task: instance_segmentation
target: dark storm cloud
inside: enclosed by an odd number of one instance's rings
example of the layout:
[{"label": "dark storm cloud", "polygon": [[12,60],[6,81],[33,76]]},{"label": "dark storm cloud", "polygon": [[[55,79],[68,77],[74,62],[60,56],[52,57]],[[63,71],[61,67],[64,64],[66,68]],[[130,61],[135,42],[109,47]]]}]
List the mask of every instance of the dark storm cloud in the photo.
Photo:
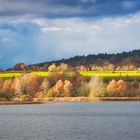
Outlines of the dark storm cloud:
[{"label": "dark storm cloud", "polygon": [[22,15],[29,15],[47,17],[53,18],[62,17],[82,17],[87,16],[91,17],[100,16],[111,16],[116,15],[127,14],[136,12],[140,10],[140,1],[138,0],[23,0],[25,1],[17,0],[0,0],[0,15],[3,16],[8,16],[15,15],[13,16]]}]

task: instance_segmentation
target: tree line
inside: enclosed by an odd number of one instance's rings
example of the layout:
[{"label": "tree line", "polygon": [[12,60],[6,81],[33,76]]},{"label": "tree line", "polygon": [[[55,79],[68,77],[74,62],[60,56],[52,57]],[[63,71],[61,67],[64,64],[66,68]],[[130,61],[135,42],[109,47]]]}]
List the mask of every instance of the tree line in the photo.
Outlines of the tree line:
[{"label": "tree line", "polygon": [[25,73],[19,77],[15,77],[7,79],[0,79],[0,99],[10,100],[17,101],[27,101],[32,100],[35,98],[40,99],[52,97],[140,97],[140,85],[139,81],[135,80],[131,81],[125,81],[121,79],[119,80],[114,80],[114,79],[107,82],[104,81],[103,77],[94,76],[90,78],[91,77],[85,77],[81,75],[77,72],[73,72],[73,76],[69,77],[68,77],[64,74],[60,74],[56,72],[50,72],[49,76],[47,78],[36,76],[38,75],[29,74]]}]

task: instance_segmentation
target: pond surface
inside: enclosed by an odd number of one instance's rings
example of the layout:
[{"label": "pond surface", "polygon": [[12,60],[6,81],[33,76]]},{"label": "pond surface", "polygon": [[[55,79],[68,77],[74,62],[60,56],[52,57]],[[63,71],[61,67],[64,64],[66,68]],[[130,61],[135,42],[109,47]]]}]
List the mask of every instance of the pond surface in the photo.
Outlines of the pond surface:
[{"label": "pond surface", "polygon": [[140,140],[140,102],[97,102],[93,103],[53,103],[33,105],[4,105],[0,106],[0,140]]}]

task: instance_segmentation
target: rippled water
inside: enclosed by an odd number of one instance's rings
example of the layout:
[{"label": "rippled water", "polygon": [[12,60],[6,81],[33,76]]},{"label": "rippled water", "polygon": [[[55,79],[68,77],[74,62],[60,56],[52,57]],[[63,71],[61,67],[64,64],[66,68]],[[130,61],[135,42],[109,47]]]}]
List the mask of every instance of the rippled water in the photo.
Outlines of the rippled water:
[{"label": "rippled water", "polygon": [[36,105],[16,105],[0,106],[0,140],[140,140],[140,102],[101,102],[97,103],[52,103]]}]

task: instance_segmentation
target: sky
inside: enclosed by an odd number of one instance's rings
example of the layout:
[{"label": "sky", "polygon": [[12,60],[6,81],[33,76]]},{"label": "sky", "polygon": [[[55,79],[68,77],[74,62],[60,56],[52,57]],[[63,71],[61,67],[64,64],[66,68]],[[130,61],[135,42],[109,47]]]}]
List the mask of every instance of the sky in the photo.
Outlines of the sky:
[{"label": "sky", "polygon": [[71,57],[77,55],[83,55],[103,53],[114,53],[136,49],[140,49],[140,0],[0,0],[0,68],[8,68],[18,63],[22,62],[27,64],[31,64],[48,61]]}]

